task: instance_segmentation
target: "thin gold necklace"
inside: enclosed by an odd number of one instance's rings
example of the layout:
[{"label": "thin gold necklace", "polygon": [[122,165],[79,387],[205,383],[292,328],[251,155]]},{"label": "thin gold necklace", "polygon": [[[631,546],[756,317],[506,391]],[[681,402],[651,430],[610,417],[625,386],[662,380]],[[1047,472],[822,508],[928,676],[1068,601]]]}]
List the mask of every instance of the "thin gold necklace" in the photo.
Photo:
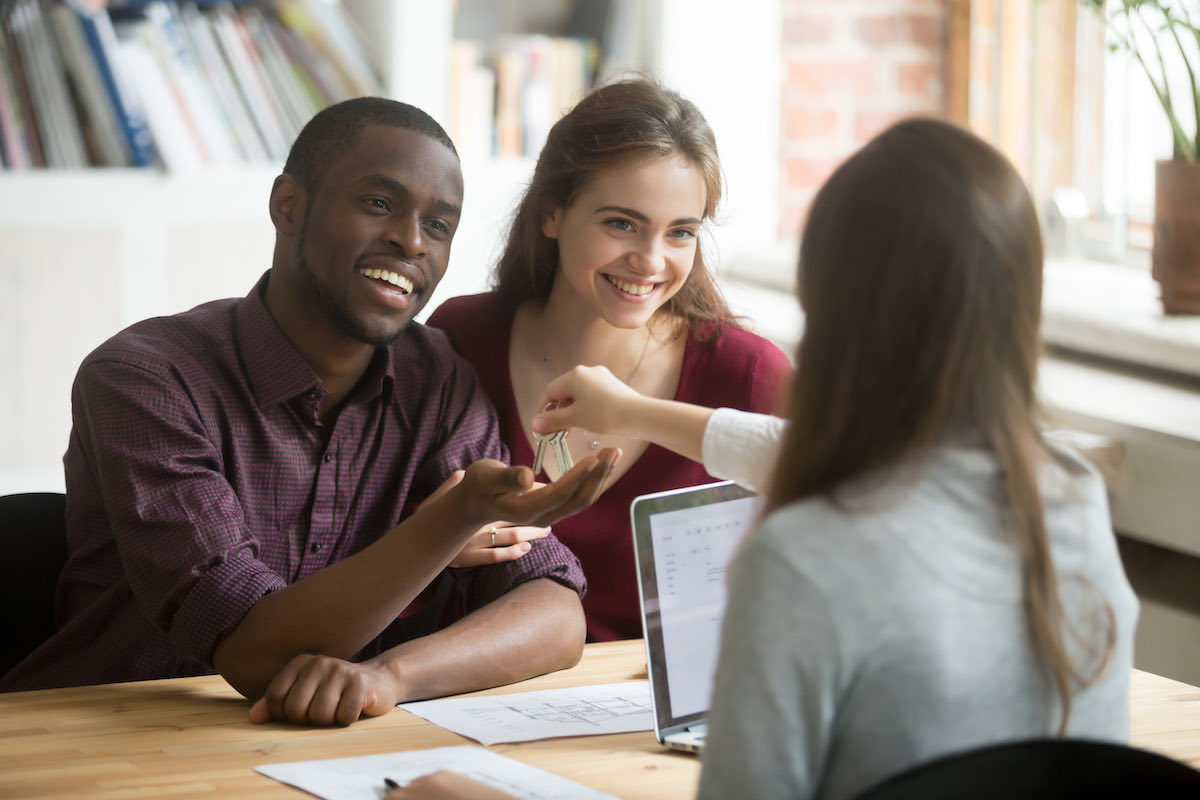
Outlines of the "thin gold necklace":
[{"label": "thin gold necklace", "polygon": [[[550,356],[548,348],[544,321],[545,315],[544,307],[539,320],[539,329],[543,351],[542,360],[552,379],[556,378],[562,374],[555,366]],[[642,350],[636,363],[628,378],[624,382],[627,386],[631,386],[632,382],[638,373],[645,357],[651,337],[648,327],[646,337]],[[598,450],[600,446],[600,441],[586,430],[581,428],[576,428],[585,441],[592,450]]]}]

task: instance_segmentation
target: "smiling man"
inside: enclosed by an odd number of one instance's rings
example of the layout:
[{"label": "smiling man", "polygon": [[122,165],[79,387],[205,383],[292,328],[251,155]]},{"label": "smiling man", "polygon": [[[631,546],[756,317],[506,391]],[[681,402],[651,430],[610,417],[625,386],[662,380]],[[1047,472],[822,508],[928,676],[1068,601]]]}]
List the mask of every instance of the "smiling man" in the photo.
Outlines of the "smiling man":
[{"label": "smiling man", "polygon": [[555,484],[535,489],[527,467],[506,467],[494,410],[442,333],[412,322],[445,273],[464,187],[457,154],[441,126],[414,106],[376,98],[358,98],[323,110],[302,130],[270,195],[270,216],[278,233],[271,268],[245,298],[211,302],[183,314],[143,321],[114,336],[85,359],[73,388],[73,428],[65,460],[69,559],[58,588],[59,632],[6,676],[0,689],[14,690],[219,672],[254,704],[250,718],[348,724],[363,714],[382,714],[397,702],[481,688],[572,665],[582,652],[584,578],[573,555],[552,536],[533,542],[527,556],[500,564],[450,572],[466,615],[424,636],[401,622],[479,528],[497,519],[542,526],[589,505],[617,457],[613,450],[584,461]]}]

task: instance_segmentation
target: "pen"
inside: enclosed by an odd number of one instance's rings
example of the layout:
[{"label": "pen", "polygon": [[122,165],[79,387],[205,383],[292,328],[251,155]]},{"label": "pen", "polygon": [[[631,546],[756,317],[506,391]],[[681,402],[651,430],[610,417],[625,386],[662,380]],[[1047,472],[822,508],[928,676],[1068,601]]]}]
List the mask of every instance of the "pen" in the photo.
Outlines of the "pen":
[{"label": "pen", "polygon": [[392,790],[399,788],[400,784],[396,781],[390,778],[386,777],[383,779],[385,785],[387,789]]}]

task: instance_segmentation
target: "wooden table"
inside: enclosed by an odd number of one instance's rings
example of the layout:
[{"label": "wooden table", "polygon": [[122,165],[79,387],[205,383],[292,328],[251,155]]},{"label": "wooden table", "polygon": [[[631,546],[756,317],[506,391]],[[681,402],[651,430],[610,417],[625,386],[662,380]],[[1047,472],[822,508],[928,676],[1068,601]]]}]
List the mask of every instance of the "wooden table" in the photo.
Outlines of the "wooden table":
[{"label": "wooden table", "polygon": [[1135,746],[1165,754],[1200,769],[1200,688],[1135,669],[1132,674],[1131,687],[1131,720],[1130,743]]},{"label": "wooden table", "polygon": [[[379,718],[364,719],[347,728],[309,728],[282,724],[252,725],[246,719],[248,704],[217,676],[128,683],[0,695],[0,798],[216,798],[302,798],[306,794],[252,771],[254,766],[270,763],[351,756],[475,743],[398,709]],[[629,800],[693,798],[700,764],[695,757],[664,751],[649,732],[494,745],[492,750]],[[1132,743],[1200,766],[1200,689],[1134,670],[1132,698]],[[580,666],[489,692],[527,691],[646,678],[643,645],[640,641],[588,645]]]},{"label": "wooden table", "polygon": [[[282,724],[252,725],[247,718],[248,704],[219,675],[4,694],[0,694],[0,798],[223,798],[284,798],[296,800],[310,796],[251,770],[268,763],[344,757],[477,743],[398,709],[380,717],[363,719],[348,727],[315,728]],[[491,746],[491,750],[624,798],[693,798],[700,766],[696,757],[669,752],[656,743],[652,731]],[[483,693],[523,691],[646,679],[643,642],[635,641],[588,645],[581,663],[574,668]]]}]

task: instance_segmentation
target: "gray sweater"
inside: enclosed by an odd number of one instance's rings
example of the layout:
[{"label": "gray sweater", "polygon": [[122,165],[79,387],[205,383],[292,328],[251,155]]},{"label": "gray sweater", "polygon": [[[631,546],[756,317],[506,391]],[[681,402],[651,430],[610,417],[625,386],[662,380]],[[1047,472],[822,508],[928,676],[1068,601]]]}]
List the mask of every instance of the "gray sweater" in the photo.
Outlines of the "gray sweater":
[{"label": "gray sweater", "polygon": [[[701,782],[700,798],[851,798],[884,778],[943,754],[1001,740],[1055,735],[1062,714],[1055,689],[1032,646],[1022,604],[1023,589],[1019,563],[995,500],[1001,487],[994,458],[982,450],[945,447],[906,479],[860,493],[847,506],[813,498],[778,510],[748,537],[729,572],[729,595]],[[1102,642],[1107,620],[1101,601],[1116,615],[1116,645],[1100,680],[1073,693],[1067,735],[1127,741],[1129,680],[1137,604],[1118,557],[1102,480],[1081,457],[1059,450],[1059,465],[1045,467],[1041,482],[1052,549],[1068,619],[1086,643]],[[1076,663],[1093,667],[1098,662],[1077,646]]]}]

